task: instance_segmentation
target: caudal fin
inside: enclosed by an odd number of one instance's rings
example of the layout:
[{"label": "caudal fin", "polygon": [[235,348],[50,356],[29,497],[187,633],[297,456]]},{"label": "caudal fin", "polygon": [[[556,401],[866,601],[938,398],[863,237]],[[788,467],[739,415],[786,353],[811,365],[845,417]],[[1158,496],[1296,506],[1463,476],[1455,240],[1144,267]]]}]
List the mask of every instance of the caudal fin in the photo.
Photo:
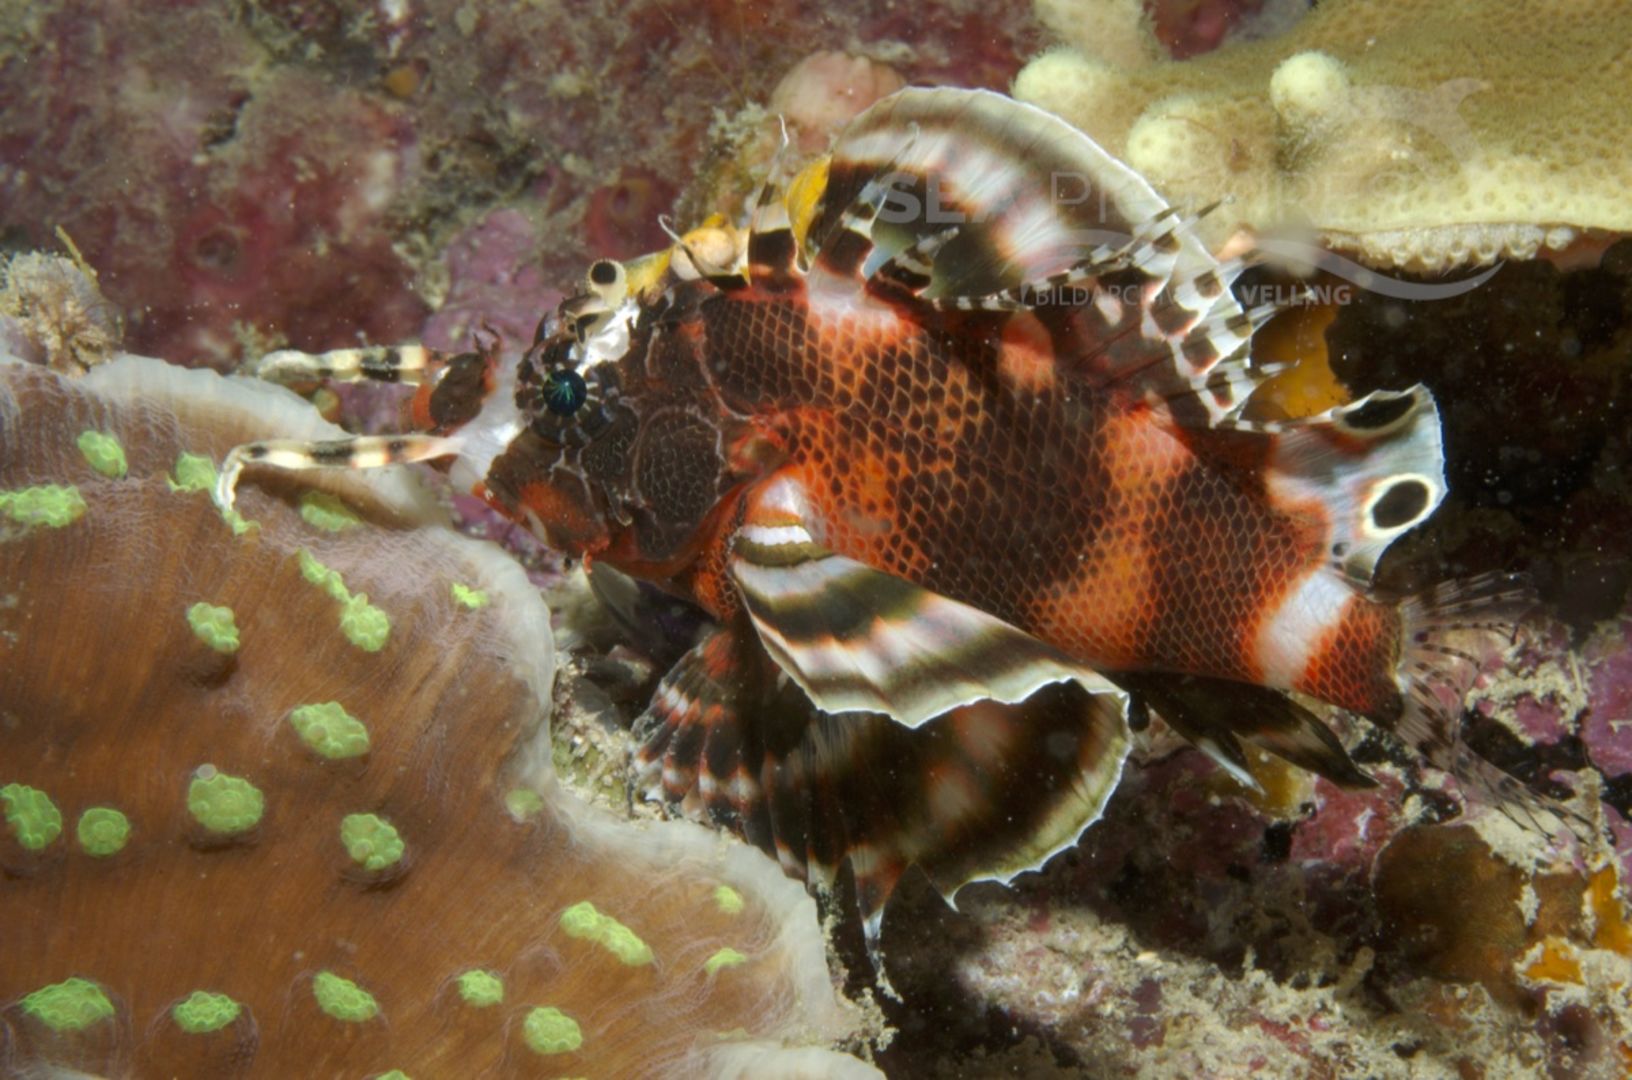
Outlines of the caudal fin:
[{"label": "caudal fin", "polygon": [[1530,788],[1469,748],[1459,735],[1466,699],[1482,674],[1499,667],[1516,634],[1518,622],[1535,606],[1536,598],[1528,580],[1521,575],[1495,573],[1436,585],[1402,602],[1403,654],[1399,671],[1405,701],[1395,729],[1402,738],[1437,767],[1453,774],[1475,797],[1553,836],[1561,826],[1581,837],[1592,827],[1565,807]]}]

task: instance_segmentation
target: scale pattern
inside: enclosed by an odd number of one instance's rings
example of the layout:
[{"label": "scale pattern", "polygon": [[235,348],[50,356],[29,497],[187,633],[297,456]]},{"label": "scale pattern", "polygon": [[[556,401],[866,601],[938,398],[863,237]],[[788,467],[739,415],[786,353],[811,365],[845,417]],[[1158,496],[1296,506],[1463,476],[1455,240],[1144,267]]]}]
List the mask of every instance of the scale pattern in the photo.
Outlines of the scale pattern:
[{"label": "scale pattern", "polygon": [[[835,551],[999,616],[1100,670],[1168,671],[1257,682],[1264,676],[1253,650],[1259,623],[1303,577],[1324,567],[1329,520],[1319,506],[1278,506],[1263,482],[1275,435],[1179,428],[1143,399],[1060,372],[1052,356],[1029,353],[1005,338],[995,316],[943,333],[895,317],[822,317],[797,295],[753,296],[730,292],[698,305],[699,348],[728,359],[717,379],[728,403],[757,411],[778,434],[820,519],[821,540]],[[1360,712],[1385,712],[1397,692],[1390,673],[1400,625],[1389,609],[1356,596],[1365,617],[1346,621],[1302,688]]]}]

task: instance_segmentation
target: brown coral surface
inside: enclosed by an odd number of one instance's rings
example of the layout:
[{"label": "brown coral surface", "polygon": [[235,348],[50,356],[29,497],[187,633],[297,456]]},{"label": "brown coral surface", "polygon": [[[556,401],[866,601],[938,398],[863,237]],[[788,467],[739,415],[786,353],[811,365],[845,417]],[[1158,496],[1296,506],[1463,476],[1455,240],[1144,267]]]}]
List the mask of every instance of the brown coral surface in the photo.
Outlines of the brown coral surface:
[{"label": "brown coral surface", "polygon": [[[48,1065],[116,1076],[366,1076],[396,1068],[413,1077],[734,1073],[801,1067],[866,1076],[867,1067],[821,1048],[854,1025],[831,991],[812,903],[765,858],[680,824],[619,824],[583,806],[550,775],[545,720],[552,665],[547,613],[519,569],[489,546],[458,537],[406,488],[332,477],[345,503],[246,485],[239,507],[254,524],[237,535],[200,489],[210,456],[266,430],[319,432],[307,406],[284,392],[126,357],[74,384],[39,367],[0,364],[0,831],[0,1075],[23,1075]],[[124,472],[109,466],[109,446],[122,448]]]}]

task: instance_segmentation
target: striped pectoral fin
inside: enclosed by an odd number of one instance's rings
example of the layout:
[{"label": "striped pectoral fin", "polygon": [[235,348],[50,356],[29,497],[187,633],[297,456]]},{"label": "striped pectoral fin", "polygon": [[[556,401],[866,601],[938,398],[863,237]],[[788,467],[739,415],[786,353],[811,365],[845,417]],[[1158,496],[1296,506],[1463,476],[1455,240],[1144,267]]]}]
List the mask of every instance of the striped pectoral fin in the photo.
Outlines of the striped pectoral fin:
[{"label": "striped pectoral fin", "polygon": [[765,697],[765,664],[750,636],[728,625],[712,632],[678,661],[660,682],[651,702],[634,727],[641,744],[634,755],[634,787],[646,798],[664,803],[668,808],[739,831],[750,841],[770,849],[771,828],[758,778],[764,756],[761,705]]},{"label": "striped pectoral fin", "polygon": [[761,525],[749,520],[736,535],[728,562],[729,572],[765,650],[825,713],[871,712],[885,715],[912,729],[959,706],[982,700],[1018,703],[1044,685],[1075,680],[1091,693],[1121,694],[1111,684],[1061,652],[996,617],[825,549],[800,524]]},{"label": "striped pectoral fin", "polygon": [[1009,880],[1017,873],[1039,867],[1098,818],[1120,775],[1128,747],[1123,698],[1117,693],[1090,693],[1074,683],[1046,686],[1015,705],[982,701],[962,706],[914,730],[878,713],[824,714],[760,652],[752,630],[740,625],[720,628],[685,656],[663,681],[636,730],[644,740],[635,760],[637,790],[689,815],[733,829],[778,858],[785,871],[824,889],[833,885],[844,862],[851,865],[866,937],[875,962],[883,910],[903,871],[918,864],[948,899],[969,880]]},{"label": "striped pectoral fin", "polygon": [[913,731],[877,714],[830,716],[811,711],[805,737],[789,752],[767,758],[765,789],[776,798],[784,791],[794,795],[785,805],[771,807],[779,836],[805,837],[811,881],[832,881],[839,863],[850,861],[865,932],[875,959],[884,908],[902,872],[917,865],[950,903],[963,885],[979,880],[1011,881],[1017,874],[1041,868],[1053,855],[1072,844],[1100,816],[1121,775],[1129,741],[1120,697],[1089,693],[1070,683],[1046,686],[1021,703],[1007,704],[985,701],[962,706]]}]

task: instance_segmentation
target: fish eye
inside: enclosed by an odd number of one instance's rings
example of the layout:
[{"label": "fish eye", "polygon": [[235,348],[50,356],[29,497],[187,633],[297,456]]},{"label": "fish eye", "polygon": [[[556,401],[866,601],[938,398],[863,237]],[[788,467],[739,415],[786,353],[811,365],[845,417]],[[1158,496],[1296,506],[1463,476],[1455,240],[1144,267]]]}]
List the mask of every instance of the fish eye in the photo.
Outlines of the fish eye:
[{"label": "fish eye", "polygon": [[549,411],[563,417],[570,417],[583,405],[587,397],[587,386],[583,377],[573,370],[564,368],[553,371],[547,376],[544,389],[544,402]]},{"label": "fish eye", "polygon": [[588,277],[591,284],[603,288],[615,285],[622,276],[623,268],[612,260],[599,260],[590,267]]}]

